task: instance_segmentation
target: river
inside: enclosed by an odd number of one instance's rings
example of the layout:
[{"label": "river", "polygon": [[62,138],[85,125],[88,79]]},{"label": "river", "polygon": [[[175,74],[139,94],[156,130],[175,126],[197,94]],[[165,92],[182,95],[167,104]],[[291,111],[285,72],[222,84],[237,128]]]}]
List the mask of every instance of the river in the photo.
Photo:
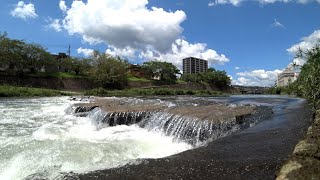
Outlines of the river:
[{"label": "river", "polygon": [[84,117],[76,117],[72,115],[67,115],[65,112],[72,102],[68,101],[66,97],[60,97],[56,98],[9,99],[0,99],[0,179],[23,179],[30,175],[35,174],[42,177],[55,178],[60,175],[60,172],[69,172],[71,171],[79,173],[94,170],[115,167],[129,163],[135,163],[138,158],[159,158],[182,152],[193,147],[185,143],[174,141],[172,137],[165,136],[161,134],[141,128],[136,125],[127,126],[125,125],[110,127],[97,130],[96,124],[91,119]]},{"label": "river", "polygon": [[[75,101],[70,101],[65,97],[55,97],[51,98],[0,98],[0,180],[13,179],[34,179],[38,178],[55,179],[59,179],[71,172],[71,177],[73,173],[80,174],[91,171],[120,167],[126,164],[139,165],[145,159],[157,159],[180,153],[200,146],[181,141],[175,137],[162,133],[159,131],[142,128],[136,124],[128,125],[107,126],[101,127],[94,119],[86,117],[77,117],[67,112]],[[167,105],[169,107],[184,104],[190,104],[197,106],[201,104],[220,103],[229,103],[232,105],[251,104],[272,107],[274,112],[280,114],[286,106],[303,102],[305,100],[294,98],[271,96],[237,96],[218,98],[207,98],[182,96],[165,98],[161,100],[157,97],[149,99],[145,98],[121,98],[127,104],[133,104],[137,102],[150,101],[149,103],[158,103]],[[271,126],[276,126],[282,119],[275,119],[280,116],[274,116],[274,121],[268,121],[268,123],[260,123],[254,128],[249,128],[249,130],[258,132]],[[250,127],[256,125],[250,123]],[[270,126],[269,122],[274,122]],[[240,130],[238,127],[235,131]]]}]

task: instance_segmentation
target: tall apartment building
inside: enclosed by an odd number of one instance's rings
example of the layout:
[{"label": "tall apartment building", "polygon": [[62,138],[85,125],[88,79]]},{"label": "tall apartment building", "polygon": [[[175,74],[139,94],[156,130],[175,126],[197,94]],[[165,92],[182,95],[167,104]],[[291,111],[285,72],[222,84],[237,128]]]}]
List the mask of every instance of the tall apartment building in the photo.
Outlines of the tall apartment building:
[{"label": "tall apartment building", "polygon": [[201,59],[193,57],[190,57],[183,59],[183,74],[191,74],[203,72],[206,72],[208,68],[208,61]]},{"label": "tall apartment building", "polygon": [[299,73],[291,69],[286,69],[286,70],[279,74],[278,75],[277,80],[276,84],[277,82],[277,87],[285,87],[292,83],[292,82],[296,81],[299,75]]}]

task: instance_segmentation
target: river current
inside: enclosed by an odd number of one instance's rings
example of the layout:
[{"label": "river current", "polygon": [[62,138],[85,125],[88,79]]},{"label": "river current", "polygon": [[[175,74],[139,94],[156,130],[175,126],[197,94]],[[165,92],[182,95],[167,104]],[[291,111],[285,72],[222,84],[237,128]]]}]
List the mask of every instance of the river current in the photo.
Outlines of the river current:
[{"label": "river current", "polygon": [[23,179],[33,177],[45,177],[51,179],[58,178],[63,173],[73,172],[78,173],[121,166],[128,163],[139,163],[138,159],[149,158],[159,158],[164,157],[184,151],[193,148],[189,144],[177,141],[173,137],[167,136],[155,131],[149,131],[136,125],[120,125],[112,127],[98,128],[92,120],[86,117],[77,117],[72,115],[68,115],[65,111],[73,102],[64,97],[56,97],[52,98],[6,99],[0,99],[0,180]]}]

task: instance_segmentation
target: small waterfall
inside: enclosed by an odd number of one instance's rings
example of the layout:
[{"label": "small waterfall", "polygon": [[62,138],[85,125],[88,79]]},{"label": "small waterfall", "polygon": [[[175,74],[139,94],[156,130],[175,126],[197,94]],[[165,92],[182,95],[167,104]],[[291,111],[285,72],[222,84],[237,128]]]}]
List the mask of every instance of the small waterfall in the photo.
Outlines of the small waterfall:
[{"label": "small waterfall", "polygon": [[100,108],[95,108],[89,112],[87,117],[89,117],[94,122],[97,127],[101,127],[103,125],[111,126],[122,125],[128,125],[135,124],[141,121],[150,117],[154,112],[141,111],[133,112],[106,112]]},{"label": "small waterfall", "polygon": [[71,114],[77,116],[84,117],[88,115],[90,111],[91,111],[96,108],[100,106],[94,106],[96,105],[90,106],[76,105],[72,105],[68,107],[65,111],[66,114]]},{"label": "small waterfall", "polygon": [[152,131],[159,132],[172,137],[177,141],[182,141],[197,146],[202,144],[209,140],[213,140],[227,135],[242,128],[246,128],[255,124],[258,120],[270,114],[270,108],[256,107],[254,114],[241,114],[233,116],[235,117],[230,116],[229,119],[214,120],[204,117],[202,119],[192,116],[192,114],[187,115],[182,113],[173,113],[167,110],[147,111],[120,112],[123,110],[123,106],[116,108],[112,107],[110,113],[107,107],[102,108],[88,104],[89,105],[75,105],[68,108],[65,112],[71,112],[77,116],[86,116],[91,119],[93,124],[99,129],[100,129],[106,126],[127,125],[137,124],[142,128]]},{"label": "small waterfall", "polygon": [[140,126],[147,129],[151,131],[161,132],[168,136],[174,136],[176,140],[181,141],[185,141],[193,145],[199,145],[209,139],[215,139],[219,137],[224,136],[233,131],[237,130],[239,127],[236,121],[236,117],[227,121],[214,122],[210,120],[202,120],[197,118],[180,115],[176,114],[176,115],[165,112],[159,112],[154,114],[148,119],[139,123]]}]

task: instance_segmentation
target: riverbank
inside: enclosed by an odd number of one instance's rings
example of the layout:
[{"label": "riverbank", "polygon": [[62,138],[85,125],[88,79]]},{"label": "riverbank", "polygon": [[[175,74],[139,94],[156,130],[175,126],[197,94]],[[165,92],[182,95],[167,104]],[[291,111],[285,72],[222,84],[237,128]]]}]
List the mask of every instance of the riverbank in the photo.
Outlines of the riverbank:
[{"label": "riverbank", "polygon": [[223,93],[219,91],[205,90],[187,90],[181,89],[161,88],[138,88],[119,90],[107,90],[102,88],[98,88],[98,89],[89,90],[84,92],[84,95],[91,96],[101,96],[110,97],[114,96],[119,97],[144,96],[151,96],[164,95],[168,96],[177,95],[197,95],[201,96],[204,95],[217,96],[221,96],[225,95]]},{"label": "riverbank", "polygon": [[40,88],[20,87],[3,85],[1,86],[0,84],[0,97],[43,97],[62,96],[68,96],[72,94],[67,92],[61,91],[48,89]]},{"label": "riverbank", "polygon": [[314,120],[312,126],[310,126],[305,137],[297,144],[292,154],[289,159],[282,167],[279,173],[278,172],[277,180],[294,179],[320,179],[320,110],[317,112]]}]

